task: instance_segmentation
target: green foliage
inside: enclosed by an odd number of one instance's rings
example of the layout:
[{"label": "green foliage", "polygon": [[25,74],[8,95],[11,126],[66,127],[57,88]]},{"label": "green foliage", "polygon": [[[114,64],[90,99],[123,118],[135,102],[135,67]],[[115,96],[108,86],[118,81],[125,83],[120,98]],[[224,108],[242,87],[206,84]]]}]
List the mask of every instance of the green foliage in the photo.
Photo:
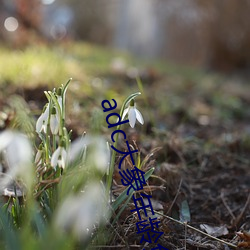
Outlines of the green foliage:
[{"label": "green foliage", "polygon": [[[111,162],[109,170],[109,173],[107,179],[107,191],[109,192],[110,189],[112,184],[112,178],[114,170],[115,164],[115,160],[116,152],[114,151],[112,155]],[[136,93],[132,94],[126,98],[122,105],[120,113],[120,117],[122,117],[122,115],[125,109],[126,105],[128,105],[130,101],[142,93],[138,92]],[[115,139],[114,147],[116,148],[117,146],[118,140],[118,136],[119,134],[117,132]],[[121,126],[122,125],[118,125],[116,128],[116,130],[119,130]]]},{"label": "green foliage", "polygon": [[[117,210],[119,206],[121,206],[124,201],[125,201],[125,203],[120,209],[113,221],[114,224],[118,219],[120,215],[124,210],[126,207],[126,206],[130,200],[134,192],[134,190],[130,189],[129,193],[127,196],[127,192],[130,187],[127,187],[116,199],[112,204],[112,208],[115,212]],[[153,174],[154,170],[154,168],[152,168],[146,172],[144,176],[145,180],[146,181],[147,181],[149,177]],[[134,186],[134,181],[133,184]]]},{"label": "green foliage", "polygon": [[22,51],[17,51],[9,50],[5,48],[0,48],[1,57],[2,59],[0,63],[0,82],[7,82],[21,84],[25,85],[29,84],[33,84],[38,82],[43,83],[51,82],[55,82],[56,78],[60,81],[66,78],[67,72],[67,62],[61,60],[60,53],[56,52],[45,47],[39,46],[41,47],[30,47]]},{"label": "green foliage", "polygon": [[[112,152],[112,159],[110,160],[110,150],[107,142],[100,136],[100,132],[103,116],[97,112],[92,121],[94,125],[94,136],[85,135],[72,142],[71,133],[65,126],[66,114],[66,92],[70,83],[70,79],[65,85],[61,85],[59,88],[44,92],[47,98],[47,103],[36,123],[36,131],[34,131],[34,123],[29,119],[30,114],[26,105],[19,97],[13,97],[12,106],[18,113],[12,123],[11,127],[19,130],[28,135],[33,144],[37,144],[35,157],[33,157],[32,168],[23,168],[23,172],[8,172],[15,183],[8,183],[14,186],[15,196],[10,198],[8,202],[1,205],[0,214],[0,243],[1,249],[15,250],[52,249],[62,249],[66,250],[85,249],[96,244],[104,244],[110,237],[109,230],[105,230],[107,221],[115,223],[131,198],[133,191],[126,195],[127,188],[110,204],[109,197],[112,185],[112,178],[115,165],[115,152]],[[8,131],[1,134],[9,142],[4,146],[13,147],[12,140],[16,143],[14,150],[19,151],[23,141],[14,140],[16,134]],[[125,100],[121,108],[120,115],[121,117],[127,104],[141,93],[133,93]],[[145,175],[145,181],[152,175],[154,168],[150,168]],[[23,197],[17,196],[16,187],[22,187]],[[138,169],[142,166],[140,153],[137,157]],[[18,162],[9,168],[15,169],[22,160],[22,156]],[[35,178],[30,182],[26,182],[31,178],[33,170],[35,170]],[[116,217],[112,219],[110,211],[116,212]],[[25,137],[20,136],[21,140],[29,140]],[[25,146],[25,150],[31,150]],[[115,145],[117,146],[118,136]],[[108,180],[104,184],[103,180]]]},{"label": "green foliage", "polygon": [[[15,50],[4,47],[0,45],[0,52],[1,56],[0,67],[0,84],[6,83],[10,83],[18,85],[27,86],[41,85],[42,84],[52,86],[58,82],[62,82],[70,75],[75,79],[84,82],[86,82],[90,76],[103,73],[110,69],[110,64],[114,56],[119,54],[96,46],[94,46],[84,43],[70,43],[69,45],[65,44],[58,47],[38,45],[36,46],[30,46],[22,50]],[[129,58],[125,54],[124,57]]]}]

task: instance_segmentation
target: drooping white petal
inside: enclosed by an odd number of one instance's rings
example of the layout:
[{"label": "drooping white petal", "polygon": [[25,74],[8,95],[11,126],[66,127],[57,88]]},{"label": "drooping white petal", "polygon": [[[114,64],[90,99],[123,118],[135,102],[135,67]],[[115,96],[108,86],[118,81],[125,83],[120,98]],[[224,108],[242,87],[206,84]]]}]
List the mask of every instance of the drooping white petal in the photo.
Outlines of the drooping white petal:
[{"label": "drooping white petal", "polygon": [[62,112],[62,96],[57,96],[57,100],[59,104],[61,110]]},{"label": "drooping white petal", "polygon": [[[110,161],[110,149],[108,148],[106,140],[104,140],[104,138],[97,136],[93,136],[85,135],[85,136],[77,139],[71,144],[67,153],[67,163],[71,164],[73,162],[77,160],[78,161],[87,162],[85,166],[93,166],[99,170],[99,171],[103,172],[107,171]],[[86,150],[88,150],[88,154],[86,154]]]},{"label": "drooping white petal", "polygon": [[26,136],[18,133],[15,133],[13,138],[6,149],[6,155],[8,159],[9,167],[11,168],[15,168],[19,166],[24,165],[28,162],[31,162],[32,156],[32,149],[29,141]]},{"label": "drooping white petal", "polygon": [[51,160],[51,165],[54,169],[56,167],[58,163],[58,159],[61,153],[61,147],[59,146],[54,152],[52,155]]},{"label": "drooping white petal", "polygon": [[48,120],[49,116],[49,112],[50,106],[48,103],[44,112],[44,119],[47,120]]},{"label": "drooping white petal", "polygon": [[66,164],[67,158],[67,153],[65,149],[63,148],[62,147],[61,153],[60,157],[61,156],[60,162],[58,163],[59,167],[64,169]]},{"label": "drooping white petal", "polygon": [[129,108],[126,108],[123,113],[122,118],[123,121],[125,117],[129,110]]},{"label": "drooping white petal", "polygon": [[47,122],[44,121],[43,125],[42,126],[41,131],[43,131],[46,135],[47,131],[47,124],[48,126]]},{"label": "drooping white petal", "polygon": [[140,111],[135,108],[136,118],[141,124],[144,124],[144,120],[141,113],[140,112]]},{"label": "drooping white petal", "polygon": [[42,156],[42,153],[43,151],[39,149],[36,154],[35,159],[35,163],[37,164],[40,160]]},{"label": "drooping white petal", "polygon": [[86,136],[76,139],[73,143],[72,142],[69,148],[68,155],[68,162],[71,163],[76,160],[79,156],[81,156],[86,149],[86,146],[89,142],[88,136]]},{"label": "drooping white petal", "polygon": [[0,133],[0,152],[7,147],[7,146],[11,141],[13,137],[14,134],[10,131],[6,130],[4,132]]},{"label": "drooping white petal", "polygon": [[[27,187],[29,187],[33,180],[32,162],[32,158],[33,154],[32,149],[30,142],[26,136],[20,133],[15,132],[7,130],[0,134],[0,151],[4,150],[4,155],[3,155],[8,167],[5,177],[1,179],[0,188],[4,188],[17,177],[21,177]],[[6,139],[3,142],[2,139]]]},{"label": "drooping white petal", "polygon": [[58,116],[56,114],[52,114],[50,118],[50,125],[51,133],[54,135],[58,134],[59,128],[59,123]]},{"label": "drooping white petal", "polygon": [[57,164],[58,162],[58,167],[64,169],[65,167],[65,161],[64,160],[60,155],[58,160]]},{"label": "drooping white petal", "polygon": [[135,108],[134,107],[130,107],[128,114],[129,122],[129,123],[132,128],[134,128],[136,120],[136,115]]},{"label": "drooping white petal", "polygon": [[51,165],[54,169],[58,165],[59,167],[64,169],[66,164],[67,158],[67,153],[65,149],[63,148],[65,147],[59,146],[55,151],[52,156],[51,159]]},{"label": "drooping white petal", "polygon": [[93,138],[94,147],[93,150],[93,156],[92,160],[94,160],[95,166],[102,172],[106,172],[109,165],[110,159],[110,152],[107,146],[106,142],[103,138],[99,137],[95,138]]},{"label": "drooping white petal", "polygon": [[63,147],[61,153],[61,154],[63,158],[65,161],[66,163],[67,157],[67,153],[65,149]]},{"label": "drooping white petal", "polygon": [[36,126],[36,132],[39,133],[42,131],[44,131],[45,134],[47,131],[47,126],[49,115],[49,106],[48,104],[45,110],[40,116],[37,121]]},{"label": "drooping white petal", "polygon": [[75,196],[68,196],[63,202],[63,203],[59,208],[59,210],[56,215],[55,226],[59,229],[63,231],[67,231],[71,229],[73,223],[74,225],[75,221],[75,217],[77,216],[78,212],[78,204]]},{"label": "drooping white petal", "polygon": [[39,133],[42,131],[42,127],[44,122],[44,113],[42,113],[40,117],[38,119],[36,123],[36,132]]},{"label": "drooping white petal", "polygon": [[62,232],[71,233],[78,239],[84,240],[89,237],[97,224],[104,221],[107,216],[109,212],[107,203],[104,198],[104,193],[100,183],[96,182],[84,188],[84,192],[79,195],[71,195],[66,198],[61,205],[58,210],[56,214],[54,224],[57,229]]}]

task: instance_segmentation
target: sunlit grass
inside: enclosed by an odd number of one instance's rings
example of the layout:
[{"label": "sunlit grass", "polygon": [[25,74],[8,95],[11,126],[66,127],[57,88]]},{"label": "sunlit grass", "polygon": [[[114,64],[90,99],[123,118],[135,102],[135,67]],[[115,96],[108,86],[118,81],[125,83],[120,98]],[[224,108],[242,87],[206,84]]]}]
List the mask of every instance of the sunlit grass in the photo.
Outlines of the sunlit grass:
[{"label": "sunlit grass", "polygon": [[[231,92],[232,87],[227,88],[225,82],[225,78],[221,75],[190,66],[178,65],[165,61],[142,58],[137,58],[124,52],[109,48],[81,42],[68,42],[61,44],[47,46],[45,45],[30,46],[21,50],[12,49],[8,47],[0,46],[0,84],[11,85],[22,87],[44,85],[51,87],[57,85],[58,82],[66,82],[64,81],[72,76],[73,80],[70,94],[72,99],[82,107],[91,105],[93,102],[98,103],[104,98],[111,99],[116,95],[117,101],[121,102],[125,96],[132,92],[137,92],[137,87],[136,80],[127,76],[127,71],[131,68],[137,69],[143,72],[142,75],[148,70],[152,69],[159,78],[154,82],[149,79],[147,83],[142,79],[145,86],[146,94],[149,99],[155,99],[151,108],[157,107],[157,116],[164,117],[174,112],[185,112],[189,116],[193,116],[193,105],[198,104],[192,101],[198,99],[199,102],[204,102],[210,106],[211,110],[217,109],[217,112],[212,111],[213,115],[222,119],[226,118],[230,119],[235,116],[240,117],[243,115],[242,103]],[[118,73],[112,68],[112,64],[118,57],[124,64],[124,71]],[[186,110],[187,105],[190,107]],[[89,113],[93,112],[89,109]]]},{"label": "sunlit grass", "polygon": [[81,65],[78,60],[65,56],[65,53],[59,48],[54,47],[36,46],[29,47],[23,50],[13,50],[0,46],[0,54],[1,58],[0,63],[0,83],[8,83],[25,86],[30,85],[35,85],[44,84],[55,85],[58,81],[62,82],[69,78],[69,75],[75,78],[80,80],[84,80],[85,74],[84,69]]},{"label": "sunlit grass", "polygon": [[44,84],[52,86],[59,82],[63,82],[70,77],[77,81],[86,82],[93,77],[100,76],[112,73],[111,64],[115,58],[121,58],[124,62],[126,69],[131,68],[145,69],[148,67],[154,67],[158,73],[166,73],[171,75],[175,75],[181,73],[187,78],[193,79],[202,76],[202,71],[196,69],[191,67],[180,67],[174,64],[169,63],[152,59],[138,58],[132,56],[127,53],[109,48],[105,48],[100,46],[79,42],[69,42],[64,44],[45,46],[47,45],[35,45],[22,49],[14,49],[1,45],[0,46],[0,84],[4,83],[8,83],[25,86],[30,85],[37,85]]}]

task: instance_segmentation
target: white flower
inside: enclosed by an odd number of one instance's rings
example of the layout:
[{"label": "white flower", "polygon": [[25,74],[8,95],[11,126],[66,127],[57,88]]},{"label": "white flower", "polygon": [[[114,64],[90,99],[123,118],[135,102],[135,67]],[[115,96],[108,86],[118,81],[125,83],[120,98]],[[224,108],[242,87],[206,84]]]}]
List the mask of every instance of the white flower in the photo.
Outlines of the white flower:
[{"label": "white flower", "polygon": [[62,105],[63,101],[62,92],[62,87],[61,87],[59,88],[58,88],[56,96],[58,103],[60,107],[60,111],[62,112]]},{"label": "white flower", "polygon": [[7,130],[0,134],[0,149],[7,165],[8,169],[4,179],[1,179],[0,188],[6,186],[11,182],[18,176],[22,178],[27,186],[30,186],[33,180],[32,163],[32,148],[30,142],[26,136],[20,133],[15,132]]},{"label": "white flower", "polygon": [[108,206],[108,202],[104,198],[105,196],[103,188],[97,181],[96,183],[92,183],[83,191],[78,195],[71,195],[67,197],[59,208],[56,214],[55,219],[55,224],[56,228],[65,233],[71,233],[77,238],[81,240],[85,240],[86,238],[90,237],[96,225],[100,223],[105,221],[108,216],[109,211]]},{"label": "white flower", "polygon": [[135,105],[133,98],[130,102],[130,106],[124,110],[122,118],[123,121],[125,117],[128,114],[129,123],[132,128],[134,128],[136,122],[136,118],[141,124],[144,124],[144,120],[141,113],[140,112],[135,106]]},{"label": "white flower", "polygon": [[106,141],[102,138],[100,137],[96,137],[91,139],[93,140],[92,142],[93,150],[91,151],[89,160],[91,165],[91,162],[94,163],[95,167],[102,172],[107,172],[110,162],[110,151]]},{"label": "white flower", "polygon": [[57,98],[57,100],[61,110],[62,112],[62,96],[58,95]]},{"label": "white flower", "polygon": [[40,163],[40,159],[41,161],[43,151],[39,149],[38,150],[35,157],[35,162],[36,164]]},{"label": "white flower", "polygon": [[48,103],[45,109],[41,115],[38,119],[36,125],[36,132],[39,133],[43,131],[45,134],[47,131],[47,127],[49,116],[49,105]]},{"label": "white flower", "polygon": [[55,107],[53,107],[52,110],[50,118],[50,129],[52,134],[55,135],[58,133],[59,129],[59,118],[58,113]]},{"label": "white flower", "polygon": [[57,164],[60,168],[64,169],[66,164],[67,157],[67,153],[65,149],[62,145],[59,145],[59,146],[54,152],[51,158],[51,166],[54,168],[56,168]]},{"label": "white flower", "polygon": [[[99,170],[99,171],[103,172],[107,171],[108,168],[110,163],[110,150],[108,146],[107,147],[107,142],[101,137],[97,137],[86,135],[85,136],[74,141],[69,148],[68,155],[68,161],[70,164],[80,157],[83,162],[87,161],[87,166],[92,166]],[[86,154],[86,149],[88,152],[88,154]]]}]

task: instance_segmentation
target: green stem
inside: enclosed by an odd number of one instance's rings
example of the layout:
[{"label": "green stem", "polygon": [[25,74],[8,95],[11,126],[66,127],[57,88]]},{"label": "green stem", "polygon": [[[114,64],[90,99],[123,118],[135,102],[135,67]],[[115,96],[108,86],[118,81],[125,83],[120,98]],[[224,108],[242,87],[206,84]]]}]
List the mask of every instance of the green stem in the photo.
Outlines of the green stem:
[{"label": "green stem", "polygon": [[52,135],[52,141],[53,145],[52,143],[53,147],[53,153],[56,149],[56,136],[54,135]]},{"label": "green stem", "polygon": [[46,157],[46,164],[50,163],[49,162],[49,155],[51,150],[50,139],[49,135],[50,125],[50,119],[52,108],[52,102],[50,97],[49,102],[49,114],[47,126],[45,137],[46,136],[45,150],[46,152],[45,151]]},{"label": "green stem", "polygon": [[[109,193],[111,189],[112,184],[112,180],[115,164],[116,151],[113,151],[112,154],[111,161],[110,165],[109,172],[107,180],[107,193]],[[123,103],[120,113],[120,117],[122,117],[122,115],[127,104],[133,99],[137,96],[141,94],[142,93],[139,92],[132,94],[128,97],[126,99]],[[115,148],[117,147],[118,139],[119,134],[117,133],[116,133],[114,146]],[[116,130],[119,130],[121,126],[122,125],[118,125],[116,128]]]},{"label": "green stem", "polygon": [[54,92],[53,94],[50,90],[49,92],[50,96],[53,101],[53,103],[56,105],[57,111],[60,113],[58,114],[60,119],[59,132],[59,136],[62,136],[63,134],[63,129],[64,125],[63,127],[64,121],[62,120],[64,120],[62,116],[62,112],[59,104],[56,97],[55,98]]},{"label": "green stem", "polygon": [[63,88],[62,93],[62,127],[66,126],[65,125],[65,99],[66,93],[68,86],[72,79],[73,78],[70,78]]}]

